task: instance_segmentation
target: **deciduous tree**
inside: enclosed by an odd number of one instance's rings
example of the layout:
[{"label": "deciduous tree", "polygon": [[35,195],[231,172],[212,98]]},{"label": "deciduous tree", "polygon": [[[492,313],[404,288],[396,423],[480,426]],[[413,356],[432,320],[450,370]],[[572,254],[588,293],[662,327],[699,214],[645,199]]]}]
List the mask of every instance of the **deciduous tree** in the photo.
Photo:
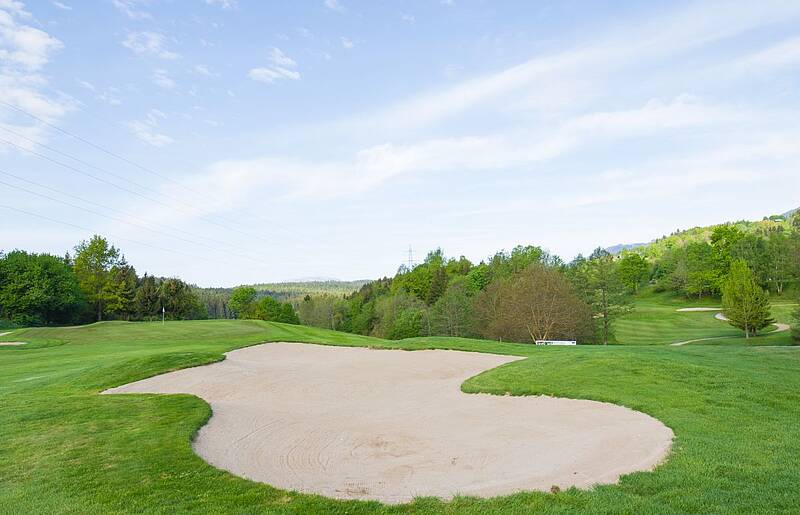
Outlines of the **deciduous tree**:
[{"label": "deciduous tree", "polygon": [[722,301],[724,313],[730,324],[744,331],[747,339],[759,330],[770,325],[773,321],[770,315],[770,304],[767,293],[758,285],[752,272],[745,261],[740,259],[733,262],[722,287]]},{"label": "deciduous tree", "polygon": [[600,332],[603,344],[607,345],[612,334],[612,327],[615,320],[620,316],[627,313],[631,310],[631,305],[619,276],[617,265],[613,257],[603,249],[598,248],[593,253],[588,261],[589,271],[589,285],[593,294],[591,303],[595,317],[600,321]]},{"label": "deciduous tree", "polygon": [[255,303],[257,295],[255,288],[248,286],[241,286],[236,288],[232,291],[228,305],[236,317],[241,319],[250,318],[254,315]]},{"label": "deciduous tree", "polygon": [[81,316],[85,308],[85,302],[76,278],[68,262],[63,258],[46,254],[32,254],[22,251],[13,251],[6,255],[0,254],[0,317],[24,326],[69,323],[77,321]]},{"label": "deciduous tree", "polygon": [[106,303],[108,299],[108,284],[110,280],[110,272],[112,268],[119,265],[123,259],[119,250],[108,242],[105,238],[95,234],[89,241],[82,241],[75,249],[74,269],[80,286],[86,299],[96,315],[96,320],[102,320],[106,309]]}]

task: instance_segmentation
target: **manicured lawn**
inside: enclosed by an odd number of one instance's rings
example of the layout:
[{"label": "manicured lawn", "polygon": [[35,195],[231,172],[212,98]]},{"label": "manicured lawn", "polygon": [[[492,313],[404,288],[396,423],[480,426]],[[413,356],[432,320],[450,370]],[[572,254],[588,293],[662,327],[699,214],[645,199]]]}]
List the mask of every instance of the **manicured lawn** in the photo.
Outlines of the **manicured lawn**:
[{"label": "manicured lawn", "polygon": [[[73,329],[29,329],[1,338],[33,342],[31,347],[0,349],[0,513],[318,513],[525,513],[530,511],[596,513],[796,513],[800,502],[800,422],[800,348],[756,348],[724,345],[692,346],[627,346],[556,348],[451,338],[426,338],[393,342],[303,327],[248,321],[202,321],[166,323],[104,323]],[[569,490],[555,494],[534,492],[487,500],[460,498],[448,503],[426,498],[401,506],[384,506],[375,502],[345,502],[283,491],[242,479],[211,467],[191,451],[190,438],[211,414],[205,402],[192,396],[98,396],[103,389],[170,370],[219,360],[225,351],[264,341],[283,340],[407,349],[448,348],[529,356],[467,380],[464,391],[519,395],[544,394],[615,402],[651,414],[673,429],[676,437],[672,454],[655,472],[626,475],[619,485],[597,487],[591,491]]]},{"label": "manicured lawn", "polygon": [[[725,339],[695,342],[691,345],[789,345],[793,343],[788,332],[769,335],[761,335],[757,338],[745,339],[742,332],[725,322],[714,318],[715,312],[677,312],[679,308],[696,307],[720,307],[722,302],[718,299],[689,300],[670,294],[658,294],[647,291],[636,297],[633,311],[619,320],[615,327],[615,338],[617,343],[629,345],[661,345],[696,339],[725,337]],[[772,315],[777,322],[791,323],[791,313],[795,306],[788,296],[772,299]],[[768,332],[774,329],[773,325],[763,332]]]}]

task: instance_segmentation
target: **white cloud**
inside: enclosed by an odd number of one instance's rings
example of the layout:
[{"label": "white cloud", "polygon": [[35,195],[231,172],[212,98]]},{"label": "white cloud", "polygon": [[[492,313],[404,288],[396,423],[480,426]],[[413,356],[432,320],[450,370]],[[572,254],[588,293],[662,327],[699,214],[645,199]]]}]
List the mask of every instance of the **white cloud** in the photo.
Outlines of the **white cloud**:
[{"label": "white cloud", "polygon": [[[509,97],[523,94],[527,96],[539,95],[538,101],[526,100],[528,107],[553,105],[552,99],[567,106],[576,99],[571,93],[584,94],[587,90],[596,89],[598,80],[626,69],[684,53],[692,49],[743,33],[759,27],[800,17],[800,3],[765,0],[757,4],[731,4],[731,8],[723,8],[721,4],[695,4],[668,16],[658,16],[625,30],[616,29],[592,38],[592,43],[541,55],[503,70],[463,81],[449,88],[415,96],[362,118],[356,122],[369,130],[381,126],[392,130],[413,129],[433,124],[464,113],[478,106],[486,106],[493,102],[498,109],[508,105]],[[762,59],[782,62],[794,54],[794,46],[788,42],[785,47]],[[547,89],[547,85],[558,83],[558,87]]]},{"label": "white cloud", "polygon": [[[61,42],[44,31],[26,24],[31,17],[21,2],[10,0],[0,0],[0,93],[3,101],[21,108],[50,123],[55,122],[73,108],[72,102],[68,99],[46,93],[48,89],[48,79],[38,73],[63,46]],[[46,134],[45,127],[40,124],[9,109],[0,108],[0,125],[21,134],[37,142],[44,141]],[[27,147],[32,144],[21,139],[14,142]]]},{"label": "white cloud", "polygon": [[78,79],[77,82],[80,86],[92,92],[96,92],[96,88],[93,84],[88,81]]},{"label": "white cloud", "polygon": [[129,130],[138,138],[148,144],[155,147],[162,147],[174,142],[174,139],[164,134],[158,132],[160,121],[166,119],[166,115],[162,111],[155,109],[150,109],[143,120],[135,120],[128,123]]},{"label": "white cloud", "polygon": [[273,47],[270,51],[268,58],[272,64],[267,67],[257,67],[249,70],[248,75],[251,79],[261,82],[269,83],[273,83],[280,80],[300,80],[301,74],[296,70],[297,64],[295,61],[286,55],[278,47]]},{"label": "white cloud", "polygon": [[194,72],[201,75],[208,77],[215,77],[219,75],[214,73],[208,66],[200,64],[193,67]]},{"label": "white cloud", "polygon": [[72,10],[72,7],[62,2],[56,0],[52,0],[52,4],[59,9],[64,10]]},{"label": "white cloud", "polygon": [[299,72],[279,67],[272,67],[268,68],[262,67],[250,69],[247,75],[252,79],[260,82],[273,83],[278,80],[286,79],[293,80],[298,80],[302,77]]},{"label": "white cloud", "polygon": [[122,45],[139,55],[146,56],[152,56],[164,59],[179,59],[180,55],[165,48],[166,38],[163,34],[149,31],[143,31],[139,32],[130,32],[123,41]]},{"label": "white cloud", "polygon": [[769,70],[797,66],[800,62],[800,36],[796,36],[785,40],[771,47],[746,56],[732,65],[743,72],[749,72],[755,70]]},{"label": "white cloud", "polygon": [[414,23],[416,20],[415,16],[412,15],[407,13],[403,13],[402,15],[401,13],[401,20],[410,23]]},{"label": "white cloud", "polygon": [[153,73],[153,80],[155,84],[161,88],[170,90],[175,88],[177,84],[176,84],[175,80],[170,77],[167,70],[161,69],[156,69]]},{"label": "white cloud", "polygon": [[269,60],[277,66],[290,67],[296,67],[297,63],[292,59],[287,56],[277,47],[273,47],[270,51]]},{"label": "white cloud", "polygon": [[340,40],[342,47],[346,49],[350,49],[354,48],[355,45],[353,41],[346,37],[342,36]]},{"label": "white cloud", "polygon": [[26,25],[21,24],[14,18],[26,18],[30,15],[24,10],[24,6],[19,2],[4,0],[0,5],[0,62],[8,66],[21,67],[30,71],[38,70],[47,63],[52,53],[63,48],[63,44],[58,40],[42,30]]},{"label": "white cloud", "polygon": [[[618,146],[627,140],[693,128],[707,130],[741,121],[735,111],[720,107],[705,105],[690,97],[680,96],[669,102],[654,100],[636,109],[593,113],[574,117],[544,131],[524,131],[486,136],[455,137],[425,140],[407,144],[384,143],[363,148],[352,153],[349,158],[336,160],[304,160],[280,158],[261,158],[249,160],[225,160],[215,163],[204,173],[196,176],[193,189],[210,192],[224,188],[226,200],[215,206],[207,206],[210,212],[228,209],[269,192],[276,200],[305,198],[324,199],[357,195],[379,187],[388,181],[407,175],[453,172],[468,173],[485,173],[517,167],[526,167],[552,161],[589,145],[601,144]],[[777,152],[774,146],[757,152],[751,151],[738,155],[740,159]],[[800,159],[800,147],[794,152]],[[736,161],[736,156],[727,156],[729,160]]]},{"label": "white cloud", "polygon": [[231,10],[237,7],[237,3],[236,0],[205,0],[205,3],[209,5],[215,5],[220,7],[225,10]]},{"label": "white cloud", "polygon": [[147,3],[146,1],[138,0],[113,0],[113,3],[118,10],[123,13],[131,19],[138,20],[151,19],[152,17],[149,13],[139,8],[139,5],[143,3]]},{"label": "white cloud", "polygon": [[339,12],[343,12],[344,11],[344,7],[340,4],[339,0],[324,0],[324,4],[328,9]]}]

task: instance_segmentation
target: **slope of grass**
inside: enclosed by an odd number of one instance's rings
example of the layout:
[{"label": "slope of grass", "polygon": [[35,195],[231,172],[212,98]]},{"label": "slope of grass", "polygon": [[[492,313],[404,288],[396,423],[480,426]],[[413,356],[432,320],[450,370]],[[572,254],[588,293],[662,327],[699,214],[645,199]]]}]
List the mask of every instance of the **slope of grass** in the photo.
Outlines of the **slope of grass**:
[{"label": "slope of grass", "polygon": [[[32,343],[30,348],[0,348],[0,513],[525,513],[530,512],[631,513],[794,512],[800,503],[800,471],[795,463],[800,451],[800,349],[790,348],[612,346],[608,347],[549,348],[457,338],[425,338],[395,342],[305,327],[260,322],[219,320],[211,321],[152,323],[103,323],[77,328],[19,330],[12,336]],[[655,472],[627,475],[620,484],[554,494],[533,492],[492,499],[458,498],[450,503],[424,498],[407,505],[385,506],[375,502],[347,502],[284,491],[236,477],[211,467],[191,451],[190,439],[211,414],[206,402],[189,395],[98,396],[101,390],[166,371],[220,360],[224,351],[260,342],[283,340],[401,349],[446,348],[520,355],[529,357],[470,378],[463,386],[464,391],[522,395],[541,393],[614,402],[651,414],[672,428],[676,436],[673,453]]]},{"label": "slope of grass", "polygon": [[[715,319],[715,311],[697,312],[679,312],[678,309],[692,307],[721,307],[721,300],[709,298],[699,300],[685,298],[666,293],[656,293],[646,290],[635,298],[633,311],[617,321],[615,325],[615,338],[618,343],[629,345],[661,345],[697,339],[714,338],[713,340],[694,342],[695,345],[789,345],[793,343],[788,332],[773,334],[765,334],[775,329],[774,325],[764,330],[762,335],[754,338],[746,339],[741,331],[722,321]],[[772,315],[776,322],[791,323],[791,313],[794,306],[787,298],[773,299]]]}]

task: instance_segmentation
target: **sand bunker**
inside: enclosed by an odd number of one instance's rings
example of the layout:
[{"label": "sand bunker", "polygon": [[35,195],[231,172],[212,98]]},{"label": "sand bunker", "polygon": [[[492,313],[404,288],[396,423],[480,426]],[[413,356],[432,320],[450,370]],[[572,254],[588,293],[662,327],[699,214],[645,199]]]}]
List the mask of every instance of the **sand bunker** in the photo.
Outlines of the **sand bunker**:
[{"label": "sand bunker", "polygon": [[473,375],[520,358],[454,351],[395,351],[299,344],[272,343],[229,352],[223,362],[172,372],[109,390],[105,393],[192,393],[208,401],[214,412],[208,424],[202,427],[193,445],[196,452],[211,464],[231,473],[285,489],[311,492],[342,499],[374,499],[389,503],[407,502],[416,496],[450,497],[461,494],[487,497],[534,489],[549,491],[554,484],[562,488],[616,482],[620,475],[653,468],[669,451],[673,432],[651,416],[610,404],[583,400],[462,394],[460,383]]},{"label": "sand bunker", "polygon": [[24,345],[28,342],[0,342],[0,346],[19,346]]}]

